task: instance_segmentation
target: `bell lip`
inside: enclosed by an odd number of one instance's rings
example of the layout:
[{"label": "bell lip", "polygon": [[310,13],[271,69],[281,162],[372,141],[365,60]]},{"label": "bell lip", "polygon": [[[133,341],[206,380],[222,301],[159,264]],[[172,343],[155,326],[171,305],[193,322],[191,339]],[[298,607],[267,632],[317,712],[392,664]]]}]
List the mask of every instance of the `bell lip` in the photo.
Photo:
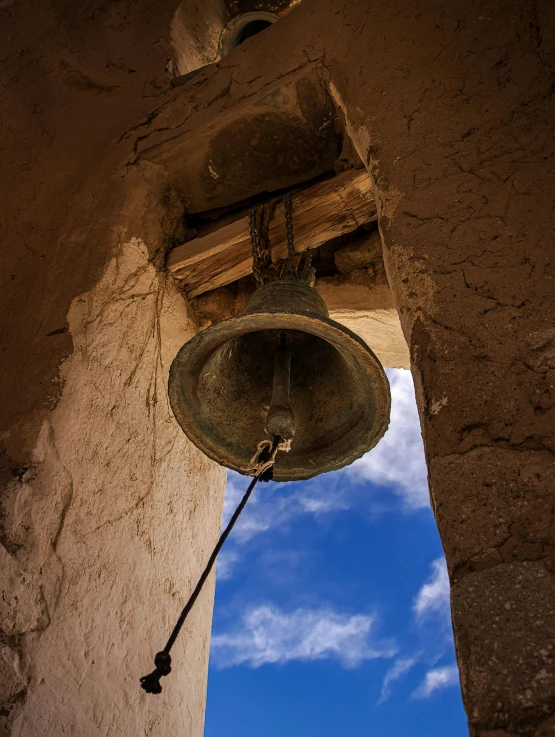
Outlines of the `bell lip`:
[{"label": "bell lip", "polygon": [[[345,347],[345,336],[352,342],[351,348],[372,376],[376,386],[376,408],[374,425],[375,431],[368,439],[367,445],[355,447],[335,464],[326,463],[313,471],[305,468],[274,469],[273,481],[286,482],[310,479],[322,474],[341,469],[350,465],[375,447],[388,429],[391,409],[391,398],[389,382],[379,359],[361,337],[336,321],[311,312],[304,311],[295,313],[283,312],[271,313],[277,329],[301,329],[334,345],[329,339],[330,330],[343,338],[341,345]],[[220,450],[217,445],[206,442],[206,436],[198,432],[193,420],[192,408],[198,405],[188,397],[188,401],[182,401],[181,382],[177,380],[178,369],[184,364],[186,373],[193,379],[197,374],[194,366],[202,366],[211,354],[231,340],[246,334],[268,329],[265,314],[256,312],[227,319],[212,325],[194,336],[182,346],[172,362],[169,373],[168,392],[171,408],[176,420],[191,442],[208,457],[224,467],[248,476],[246,469],[232,463]],[[240,328],[229,338],[229,327],[231,322]],[[321,327],[322,331],[308,329],[312,326]],[[182,380],[184,372],[178,371]]]}]

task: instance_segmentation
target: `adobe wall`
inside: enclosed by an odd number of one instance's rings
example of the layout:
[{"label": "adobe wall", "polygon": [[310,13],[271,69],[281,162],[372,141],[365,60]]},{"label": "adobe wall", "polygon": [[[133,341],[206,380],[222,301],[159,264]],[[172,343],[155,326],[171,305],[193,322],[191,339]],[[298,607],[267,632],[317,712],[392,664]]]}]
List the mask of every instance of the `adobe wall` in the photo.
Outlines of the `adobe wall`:
[{"label": "adobe wall", "polygon": [[25,737],[66,734],[84,736],[182,733],[202,736],[214,580],[206,587],[174,652],[175,673],[164,688],[164,699],[145,695],[137,679],[152,669],[153,656],[163,645],[219,534],[225,474],[188,442],[170,413],[166,388],[169,361],[198,328],[174,282],[160,269],[167,244],[182,237],[182,208],[165,173],[150,165],[127,166],[132,146],[118,138],[151,110],[169,77],[163,70],[171,56],[168,31],[173,9],[170,3],[49,3],[30,8],[18,2],[0,4],[2,79],[0,198],[1,267],[0,306],[2,365],[0,400],[2,494],[0,498],[0,734]]},{"label": "adobe wall", "polygon": [[[422,3],[411,12],[408,3],[373,3],[373,20],[364,24],[364,14],[346,13],[343,20],[361,34],[344,59],[328,66],[362,154],[366,155],[381,198],[380,228],[385,248],[384,257],[410,349],[428,464],[432,502],[446,554],[451,578],[454,633],[465,704],[472,737],[546,736],[555,734],[555,274],[553,225],[554,9],[548,2]],[[372,49],[372,70],[354,67],[363,47]]]},{"label": "adobe wall", "polygon": [[[373,3],[305,0],[280,22],[174,89],[165,73],[172,4],[75,4],[58,2],[29,11],[17,2],[1,4],[5,57],[2,189],[4,247],[1,290],[3,371],[0,400],[5,450],[2,468],[11,490],[3,496],[3,541],[27,601],[27,621],[15,606],[6,613],[7,677],[17,734],[30,735],[43,717],[56,732],[63,695],[54,711],[39,694],[46,694],[45,664],[65,636],[76,642],[92,616],[91,642],[102,629],[104,608],[91,614],[92,603],[113,600],[115,573],[99,577],[110,551],[107,524],[86,543],[93,492],[109,488],[99,515],[118,520],[122,487],[128,504],[151,488],[145,474],[134,489],[126,488],[123,469],[110,476],[131,426],[137,430],[135,460],[141,447],[170,447],[173,437],[161,384],[156,414],[157,441],[144,421],[152,378],[152,359],[142,363],[136,341],[143,335],[149,356],[155,357],[159,338],[141,332],[161,289],[161,253],[179,234],[180,208],[172,176],[148,161],[148,138],[181,136],[192,123],[225,109],[306,66],[316,66],[347,121],[352,136],[376,183],[387,271],[411,354],[430,476],[432,500],[451,573],[454,628],[465,703],[473,737],[547,737],[555,733],[555,617],[553,484],[555,344],[553,302],[553,11],[550,1],[377,0]],[[175,435],[184,448],[161,463],[179,464],[155,479],[153,500],[119,520],[113,537],[127,553],[118,564],[131,576],[141,560],[139,588],[115,587],[115,611],[124,613],[101,646],[108,665],[100,688],[122,688],[122,704],[131,692],[140,710],[160,708],[140,699],[130,675],[139,665],[124,658],[134,627],[139,595],[159,590],[159,571],[169,552],[162,547],[149,549],[129,520],[159,537],[179,535],[179,518],[168,517],[164,504],[187,476],[181,511],[191,522],[182,535],[194,535],[193,553],[206,551],[218,528],[223,476]],[[193,699],[174,700],[167,727],[186,717],[193,736],[201,733],[207,621],[181,660],[185,674],[198,665]],[[105,709],[106,700],[93,683],[84,716],[70,713],[79,734],[122,733],[129,710]],[[115,277],[113,257],[126,253],[150,285],[144,302],[129,296],[130,322],[109,319],[128,287]],[[167,350],[192,332],[184,307],[168,284],[155,315],[167,314]],[[89,372],[103,382],[114,355],[114,344],[122,344],[139,367],[130,384],[122,376],[92,400]],[[93,679],[81,642],[71,652],[71,675]],[[109,307],[105,324],[88,325],[88,311],[101,298]],[[35,573],[48,558],[49,582],[42,594]],[[169,560],[181,593],[194,564],[180,572]],[[149,712],[152,734],[162,731],[158,711]],[[72,434],[78,417],[87,443],[76,443]],[[115,452],[101,444],[112,427]],[[11,474],[32,465],[35,479]],[[26,516],[43,505],[47,511],[32,522]],[[172,606],[170,590],[156,605]],[[97,366],[89,359],[103,345]],[[83,559],[95,561],[86,572]]]},{"label": "adobe wall", "polygon": [[96,287],[74,299],[67,317],[75,351],[61,367],[62,394],[56,406],[44,420],[25,473],[6,487],[3,498],[5,547],[0,548],[3,596],[0,605],[0,616],[6,639],[2,653],[14,714],[11,734],[41,737],[46,734],[96,735],[182,733],[202,736],[214,579],[202,594],[173,653],[175,674],[164,688],[164,699],[147,696],[139,687],[139,677],[151,671],[154,653],[162,648],[218,537],[225,474],[189,443],[172,417],[166,390],[168,367],[179,348],[194,332],[183,300],[173,283],[149,262],[147,248],[140,238],[130,238],[115,253]]}]

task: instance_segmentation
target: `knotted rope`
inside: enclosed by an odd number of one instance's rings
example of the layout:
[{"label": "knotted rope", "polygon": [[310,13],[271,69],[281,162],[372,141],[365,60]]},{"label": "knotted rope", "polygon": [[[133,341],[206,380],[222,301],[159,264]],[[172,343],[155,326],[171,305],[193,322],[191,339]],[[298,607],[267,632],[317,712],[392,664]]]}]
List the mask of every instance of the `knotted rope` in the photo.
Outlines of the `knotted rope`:
[{"label": "knotted rope", "polygon": [[221,535],[195,588],[182,611],[172,632],[163,650],[157,653],[154,659],[155,670],[139,679],[141,686],[147,693],[160,694],[162,690],[160,682],[161,677],[169,675],[171,671],[171,662],[170,651],[187,617],[196,601],[221,549],[247,502],[258,481],[270,481],[272,476],[271,472],[278,450],[285,450],[284,443],[277,437],[272,441],[263,441],[259,444],[257,453],[251,462],[257,459],[256,473],[224,531]]},{"label": "knotted rope", "polygon": [[262,475],[274,465],[277,453],[280,451],[285,452],[289,452],[291,448],[291,439],[278,441],[277,445],[268,439],[265,439],[258,444],[258,449],[251,460],[247,470],[248,474],[258,476]]}]

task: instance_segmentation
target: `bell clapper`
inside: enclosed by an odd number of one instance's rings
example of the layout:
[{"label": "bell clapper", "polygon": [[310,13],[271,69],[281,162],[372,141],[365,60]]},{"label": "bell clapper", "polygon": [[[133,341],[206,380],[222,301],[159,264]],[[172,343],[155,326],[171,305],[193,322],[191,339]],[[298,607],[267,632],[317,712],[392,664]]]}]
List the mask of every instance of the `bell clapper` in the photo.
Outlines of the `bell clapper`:
[{"label": "bell clapper", "polygon": [[291,441],[295,434],[295,417],[290,402],[291,352],[287,343],[287,336],[285,332],[280,332],[279,343],[275,351],[273,386],[271,405],[267,414],[265,426],[266,433],[270,439],[278,438],[282,441]]}]

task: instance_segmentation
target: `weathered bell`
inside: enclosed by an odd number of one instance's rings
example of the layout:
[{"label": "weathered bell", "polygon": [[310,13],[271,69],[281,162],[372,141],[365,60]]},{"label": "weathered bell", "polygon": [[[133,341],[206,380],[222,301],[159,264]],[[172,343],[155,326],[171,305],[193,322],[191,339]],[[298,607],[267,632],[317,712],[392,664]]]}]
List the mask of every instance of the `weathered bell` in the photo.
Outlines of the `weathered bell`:
[{"label": "weathered bell", "polygon": [[389,383],[380,362],[360,337],[329,318],[325,304],[315,289],[300,281],[274,281],[260,288],[252,295],[242,316],[220,322],[199,333],[182,347],[171,366],[169,382],[169,397],[175,417],[191,441],[207,455],[222,465],[243,473],[249,473],[249,465],[260,441],[275,433],[292,438],[291,451],[278,454],[273,471],[274,480],[283,481],[306,479],[347,465],[374,447],[387,429],[390,409]]}]

